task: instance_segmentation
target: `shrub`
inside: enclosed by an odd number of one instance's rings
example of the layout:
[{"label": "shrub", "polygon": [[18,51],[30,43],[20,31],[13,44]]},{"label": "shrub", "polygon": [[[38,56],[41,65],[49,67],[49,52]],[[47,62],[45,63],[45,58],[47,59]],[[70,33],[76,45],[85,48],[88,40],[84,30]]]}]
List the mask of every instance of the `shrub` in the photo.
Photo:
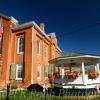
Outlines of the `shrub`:
[{"label": "shrub", "polygon": [[19,87],[17,85],[13,84],[11,84],[10,88],[13,89],[17,89]]}]

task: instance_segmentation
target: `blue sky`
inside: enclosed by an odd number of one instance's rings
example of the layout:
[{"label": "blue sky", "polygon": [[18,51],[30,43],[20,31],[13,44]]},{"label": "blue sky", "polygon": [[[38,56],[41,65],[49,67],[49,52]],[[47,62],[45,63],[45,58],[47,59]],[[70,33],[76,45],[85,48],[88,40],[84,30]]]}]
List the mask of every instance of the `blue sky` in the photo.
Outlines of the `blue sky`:
[{"label": "blue sky", "polygon": [[19,23],[22,23],[27,22],[33,20],[38,24],[41,22],[43,22],[45,23],[46,33],[48,34],[51,32],[55,32],[57,36],[59,45],[63,52],[73,52],[75,51],[85,53],[96,54],[100,54],[100,0],[3,0],[1,1],[0,2],[0,12],[5,14],[9,16],[14,16],[18,21],[19,19]]}]

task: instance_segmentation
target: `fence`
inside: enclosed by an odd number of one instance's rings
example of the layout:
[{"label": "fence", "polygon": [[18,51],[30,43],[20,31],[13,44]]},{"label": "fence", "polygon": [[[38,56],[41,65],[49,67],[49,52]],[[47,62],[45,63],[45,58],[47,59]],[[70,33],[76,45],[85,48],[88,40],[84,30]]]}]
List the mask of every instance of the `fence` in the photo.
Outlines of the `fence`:
[{"label": "fence", "polygon": [[[29,91],[24,90],[22,91],[23,90],[15,91],[10,91],[10,96],[9,94],[10,100],[100,100],[100,94],[96,92],[95,91],[90,93],[85,91],[83,92],[79,91],[81,92],[77,92],[65,91],[61,89],[57,92],[53,92],[55,91],[51,89],[47,94],[46,92],[46,96],[43,92]],[[6,91],[2,91],[1,93],[0,91],[0,100],[5,100],[6,98]]]}]

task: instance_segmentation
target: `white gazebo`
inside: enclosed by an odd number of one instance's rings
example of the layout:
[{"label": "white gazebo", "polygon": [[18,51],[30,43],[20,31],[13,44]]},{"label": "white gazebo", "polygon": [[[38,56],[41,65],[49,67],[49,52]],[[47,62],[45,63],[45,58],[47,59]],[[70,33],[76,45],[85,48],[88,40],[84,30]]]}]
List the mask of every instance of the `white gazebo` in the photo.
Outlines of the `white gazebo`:
[{"label": "white gazebo", "polygon": [[50,63],[54,65],[54,72],[58,72],[60,77],[55,78],[54,83],[54,84],[56,87],[65,88],[73,88],[73,87],[77,89],[86,89],[95,88],[100,86],[100,72],[99,68],[100,56],[95,55],[91,55],[78,53],[70,53],[64,56],[58,57],[50,61]]}]

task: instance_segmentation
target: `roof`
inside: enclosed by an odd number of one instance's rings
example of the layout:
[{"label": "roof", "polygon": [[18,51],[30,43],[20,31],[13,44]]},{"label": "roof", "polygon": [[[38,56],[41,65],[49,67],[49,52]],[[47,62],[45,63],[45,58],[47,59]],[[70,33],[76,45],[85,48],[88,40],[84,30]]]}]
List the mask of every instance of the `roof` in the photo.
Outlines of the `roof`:
[{"label": "roof", "polygon": [[1,13],[0,12],[0,17],[2,17],[8,20],[12,19],[11,18]]},{"label": "roof", "polygon": [[46,35],[46,33],[41,30],[39,26],[34,22],[36,21],[32,21],[30,22],[25,23],[12,27],[12,31],[17,31],[17,30],[26,28],[34,26],[37,30],[49,40],[51,39]]},{"label": "roof", "polygon": [[68,59],[73,58],[77,58],[80,57],[78,58],[83,57],[89,57],[96,58],[100,58],[100,55],[88,54],[76,52],[71,52],[73,53],[68,53],[64,54],[60,57],[58,58],[62,58],[63,60],[63,58]]},{"label": "roof", "polygon": [[[11,28],[13,32],[14,31],[15,31],[26,28],[33,26],[43,35],[47,38],[47,40],[51,41],[50,40],[50,39],[48,35],[43,31],[41,30],[39,26],[34,22],[36,21],[33,21],[21,24],[18,24],[18,21],[13,17],[12,16],[10,17],[7,16],[1,13],[0,12],[0,17],[2,17],[8,20],[12,20],[17,23],[17,25]],[[59,49],[61,48],[57,48],[61,51],[59,52],[63,52]]]},{"label": "roof", "polygon": [[77,64],[77,61],[80,62],[88,60],[91,62],[94,61],[100,61],[100,55],[88,54],[82,53],[78,53],[72,52],[74,53],[68,53],[64,55],[64,54],[60,57],[58,57],[50,61],[50,63],[54,63],[58,62],[56,63],[61,62],[59,63],[64,62],[70,63],[71,62],[76,62]]},{"label": "roof", "polygon": [[100,56],[100,55],[90,54],[77,52],[70,52],[62,54],[62,57],[72,57],[75,56],[73,57],[78,56],[87,55],[96,56]]},{"label": "roof", "polygon": [[16,23],[18,23],[18,20],[16,19],[12,16],[10,17],[5,15],[1,13],[0,12],[0,17],[1,17],[7,20],[12,20]]},{"label": "roof", "polygon": [[66,53],[62,54],[62,57],[69,57],[78,56],[85,55],[87,54],[76,52],[68,52],[70,53]]}]

